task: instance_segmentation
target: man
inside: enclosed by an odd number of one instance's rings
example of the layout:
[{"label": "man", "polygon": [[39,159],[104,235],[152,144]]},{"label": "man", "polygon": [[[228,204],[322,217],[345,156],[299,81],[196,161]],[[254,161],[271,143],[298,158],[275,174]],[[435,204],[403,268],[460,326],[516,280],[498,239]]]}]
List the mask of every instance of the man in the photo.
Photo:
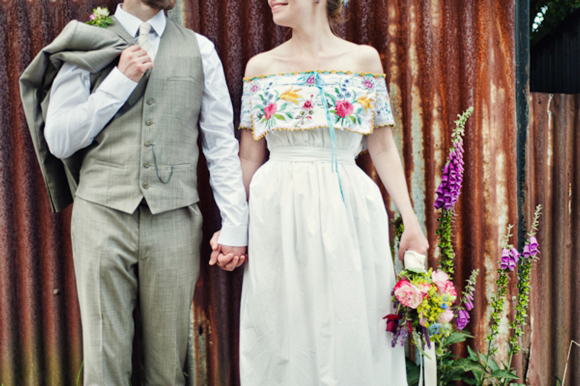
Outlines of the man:
[{"label": "man", "polygon": [[21,78],[21,91],[27,119],[54,210],[63,209],[75,197],[71,226],[73,252],[83,331],[84,385],[128,385],[131,373],[131,351],[134,332],[133,311],[138,303],[141,315],[144,369],[143,382],[148,385],[181,385],[185,383],[183,371],[187,347],[189,310],[199,272],[199,250],[201,239],[201,214],[196,204],[198,200],[196,170],[199,151],[197,147],[198,123],[201,128],[202,147],[210,172],[210,180],[222,217],[222,230],[212,241],[212,262],[230,270],[244,262],[247,242],[247,206],[238,156],[238,144],[233,134],[232,109],[221,62],[212,44],[209,40],[166,19],[164,11],[174,7],[174,0],[127,0],[116,9],[112,24],[105,29],[72,21],[56,39],[37,56]]}]

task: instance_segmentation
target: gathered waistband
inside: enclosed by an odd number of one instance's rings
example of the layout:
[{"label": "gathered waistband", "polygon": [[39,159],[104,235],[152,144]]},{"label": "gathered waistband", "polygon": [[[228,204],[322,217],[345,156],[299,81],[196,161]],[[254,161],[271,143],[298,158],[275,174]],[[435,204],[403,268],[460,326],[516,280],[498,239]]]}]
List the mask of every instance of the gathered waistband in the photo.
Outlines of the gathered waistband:
[{"label": "gathered waistband", "polygon": [[[331,162],[332,160],[331,149],[327,148],[305,147],[278,147],[270,150],[270,160],[298,162]],[[335,152],[338,163],[348,163],[355,164],[355,158],[352,152],[337,149]]]}]

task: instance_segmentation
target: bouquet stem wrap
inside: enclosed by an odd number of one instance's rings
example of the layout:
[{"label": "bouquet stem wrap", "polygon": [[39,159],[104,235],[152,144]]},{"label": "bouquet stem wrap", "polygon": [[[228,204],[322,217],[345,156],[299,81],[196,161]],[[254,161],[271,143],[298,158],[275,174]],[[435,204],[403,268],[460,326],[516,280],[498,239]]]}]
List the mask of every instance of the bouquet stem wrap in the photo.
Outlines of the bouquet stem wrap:
[{"label": "bouquet stem wrap", "polygon": [[[420,369],[419,386],[437,386],[437,369],[436,358],[435,343],[431,342],[430,347],[425,347],[424,351],[428,355],[425,356],[420,352]],[[425,270],[426,266],[426,256],[413,251],[407,250],[404,255],[404,265],[406,269],[421,269]]]}]

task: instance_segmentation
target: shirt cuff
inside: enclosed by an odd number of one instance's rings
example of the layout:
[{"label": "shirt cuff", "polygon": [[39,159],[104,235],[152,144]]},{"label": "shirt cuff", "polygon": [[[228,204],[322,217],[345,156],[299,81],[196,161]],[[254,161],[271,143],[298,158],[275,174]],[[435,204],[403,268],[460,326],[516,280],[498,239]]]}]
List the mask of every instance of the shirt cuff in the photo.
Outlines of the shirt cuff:
[{"label": "shirt cuff", "polygon": [[124,103],[134,91],[138,84],[138,83],[133,81],[119,70],[118,67],[115,67],[101,84],[98,89],[98,91],[106,92],[108,94],[119,101]]},{"label": "shirt cuff", "polygon": [[230,224],[222,224],[220,235],[218,239],[218,243],[222,245],[231,246],[247,246],[248,242],[248,225],[237,226]]}]

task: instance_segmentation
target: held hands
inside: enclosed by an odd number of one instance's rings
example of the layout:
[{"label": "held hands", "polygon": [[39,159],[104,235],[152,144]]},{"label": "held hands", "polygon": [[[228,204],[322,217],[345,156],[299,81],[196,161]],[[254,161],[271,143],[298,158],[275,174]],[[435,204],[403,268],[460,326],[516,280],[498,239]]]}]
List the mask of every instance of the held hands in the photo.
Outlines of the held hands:
[{"label": "held hands", "polygon": [[153,63],[147,52],[138,45],[135,44],[125,49],[121,54],[118,66],[119,69],[122,73],[135,82],[139,82],[147,70],[153,68]]},{"label": "held hands", "polygon": [[408,224],[405,224],[404,231],[401,237],[398,252],[398,256],[401,261],[403,261],[404,254],[406,250],[411,250],[423,255],[426,255],[427,251],[429,247],[429,244],[422,231],[417,220],[416,219]]},{"label": "held hands", "polygon": [[210,241],[210,244],[212,251],[209,263],[211,266],[216,264],[226,271],[232,271],[236,268],[241,266],[247,259],[246,252],[246,247],[235,247],[218,244],[218,239],[221,231],[216,231]]}]

